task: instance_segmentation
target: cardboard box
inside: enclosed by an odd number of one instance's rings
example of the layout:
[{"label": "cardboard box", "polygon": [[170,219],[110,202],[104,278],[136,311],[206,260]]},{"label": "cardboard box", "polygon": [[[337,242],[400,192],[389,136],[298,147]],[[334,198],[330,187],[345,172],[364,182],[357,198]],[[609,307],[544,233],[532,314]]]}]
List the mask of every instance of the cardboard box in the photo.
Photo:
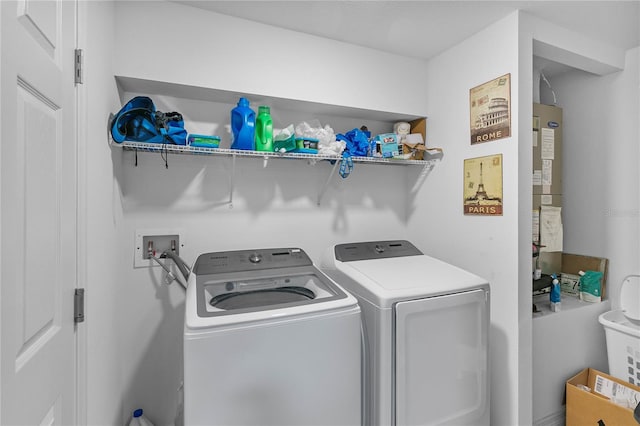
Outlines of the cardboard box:
[{"label": "cardboard box", "polygon": [[[593,369],[589,368],[577,374],[566,382],[566,426],[582,426],[586,425],[601,426],[639,426],[634,418],[632,409],[612,402],[606,395],[608,390],[612,390],[618,394],[630,398],[640,398],[640,387],[631,384]],[[579,385],[587,386],[590,390],[583,390]]]},{"label": "cardboard box", "polygon": [[424,139],[421,133],[410,133],[404,137],[403,143],[401,145],[402,153],[405,159],[418,160],[423,160],[426,149],[424,142]]},{"label": "cardboard box", "polygon": [[409,122],[411,127],[410,133],[418,133],[422,135],[423,140],[426,146],[426,135],[426,117],[424,118],[420,118]]}]

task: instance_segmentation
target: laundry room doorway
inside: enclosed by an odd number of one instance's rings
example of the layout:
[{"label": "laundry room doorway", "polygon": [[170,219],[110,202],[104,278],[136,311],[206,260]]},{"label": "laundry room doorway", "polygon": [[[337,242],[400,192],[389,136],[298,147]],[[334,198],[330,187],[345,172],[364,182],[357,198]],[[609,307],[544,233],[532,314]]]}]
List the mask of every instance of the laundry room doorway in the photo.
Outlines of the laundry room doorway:
[{"label": "laundry room doorway", "polygon": [[2,244],[0,250],[0,424],[77,424],[76,327],[74,323],[74,295],[77,284],[77,240],[78,206],[76,94],[74,64],[76,40],[77,1],[21,1],[0,1],[0,100],[0,129],[2,143],[0,147],[0,231]]}]

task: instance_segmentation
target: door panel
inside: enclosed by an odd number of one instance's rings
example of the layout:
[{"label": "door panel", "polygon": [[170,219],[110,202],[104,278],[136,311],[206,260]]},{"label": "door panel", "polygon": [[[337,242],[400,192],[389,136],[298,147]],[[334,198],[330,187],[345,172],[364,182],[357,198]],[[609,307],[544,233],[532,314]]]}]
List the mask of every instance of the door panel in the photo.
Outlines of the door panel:
[{"label": "door panel", "polygon": [[433,424],[480,425],[488,409],[487,386],[488,361],[487,354],[488,317],[488,299],[483,289],[397,303],[395,315],[396,326],[395,347],[395,372],[396,425],[429,425]]},{"label": "door panel", "polygon": [[17,284],[22,287],[17,294],[21,302],[17,304],[19,325],[22,332],[22,346],[19,351],[18,366],[25,363],[24,355],[37,352],[37,348],[46,344],[47,340],[52,338],[60,327],[59,284],[51,281],[57,278],[57,251],[51,252],[51,248],[57,246],[60,219],[57,204],[58,146],[60,142],[57,137],[60,117],[55,106],[40,94],[33,93],[34,88],[24,88],[24,81],[17,91],[18,136],[16,140],[17,150],[17,167],[23,171],[23,179],[16,180],[23,188],[24,199],[23,216],[24,242],[20,275]]},{"label": "door panel", "polygon": [[0,1],[1,60],[0,87],[1,100],[0,193],[2,243],[0,261],[0,346],[1,354],[0,425],[60,425],[75,424],[76,345],[73,318],[73,293],[76,286],[77,196],[76,129],[75,89],[74,82],[75,15],[76,2],[64,0]]},{"label": "door panel", "polygon": [[43,0],[35,1],[27,0],[18,2],[18,20],[23,27],[30,35],[33,40],[40,44],[43,50],[48,54],[50,58],[54,58],[58,42],[59,16],[60,8],[56,1],[48,0]]}]

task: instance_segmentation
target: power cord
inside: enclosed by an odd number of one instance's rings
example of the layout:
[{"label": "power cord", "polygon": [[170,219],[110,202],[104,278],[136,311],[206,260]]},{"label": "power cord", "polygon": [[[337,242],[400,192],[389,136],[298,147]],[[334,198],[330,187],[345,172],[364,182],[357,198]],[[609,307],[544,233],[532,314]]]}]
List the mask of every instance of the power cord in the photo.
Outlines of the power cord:
[{"label": "power cord", "polygon": [[541,77],[543,80],[547,85],[551,91],[553,98],[553,105],[556,106],[557,102],[556,95],[550,83],[547,79],[542,71],[540,73]]}]

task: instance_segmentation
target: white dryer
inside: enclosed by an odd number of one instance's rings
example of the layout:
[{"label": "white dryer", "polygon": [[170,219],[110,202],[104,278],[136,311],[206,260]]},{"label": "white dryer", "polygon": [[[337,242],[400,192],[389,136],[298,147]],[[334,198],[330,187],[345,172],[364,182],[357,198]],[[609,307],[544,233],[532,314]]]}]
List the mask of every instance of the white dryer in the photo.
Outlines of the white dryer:
[{"label": "white dryer", "polygon": [[323,425],[357,426],[361,424],[361,318],[356,299],[317,269],[304,251],[298,248],[284,248],[220,252],[201,254],[194,265],[187,288],[184,340],[184,417],[186,425]]},{"label": "white dryer", "polygon": [[365,336],[364,424],[368,426],[411,425],[489,425],[490,404],[488,379],[489,375],[488,345],[490,289],[487,281],[457,267],[425,255],[408,241],[379,241],[335,245],[328,250],[321,262],[321,269],[356,297],[362,310]]}]

